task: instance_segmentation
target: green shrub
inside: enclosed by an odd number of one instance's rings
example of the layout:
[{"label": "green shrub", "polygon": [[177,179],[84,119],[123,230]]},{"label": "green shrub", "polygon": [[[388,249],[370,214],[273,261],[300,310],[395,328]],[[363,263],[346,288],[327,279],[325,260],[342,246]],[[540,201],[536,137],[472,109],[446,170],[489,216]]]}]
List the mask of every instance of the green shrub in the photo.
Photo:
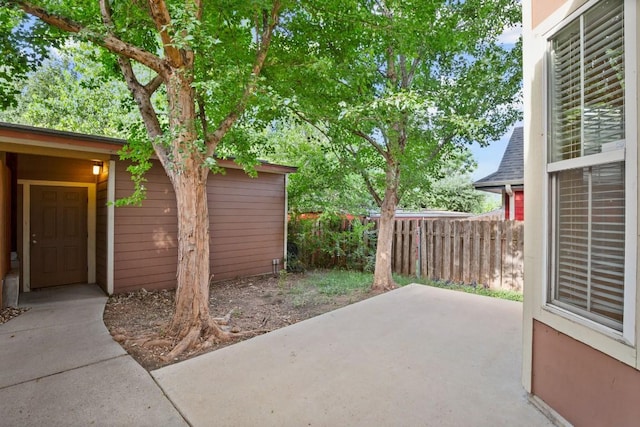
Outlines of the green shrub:
[{"label": "green shrub", "polygon": [[373,223],[365,223],[358,218],[351,219],[335,214],[323,214],[313,218],[305,218],[295,217],[289,222],[288,237],[290,243],[288,261],[289,270],[298,271],[311,268],[339,268],[362,271],[372,271],[375,261],[375,252],[376,232],[373,228]]}]

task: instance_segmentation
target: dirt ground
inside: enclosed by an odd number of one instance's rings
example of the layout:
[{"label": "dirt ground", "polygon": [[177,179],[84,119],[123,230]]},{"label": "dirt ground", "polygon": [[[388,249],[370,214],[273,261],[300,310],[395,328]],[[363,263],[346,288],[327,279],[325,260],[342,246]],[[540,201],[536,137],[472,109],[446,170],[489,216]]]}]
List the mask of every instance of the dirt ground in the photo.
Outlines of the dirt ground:
[{"label": "dirt ground", "polygon": [[210,297],[210,312],[213,317],[222,317],[231,312],[230,328],[232,332],[253,332],[231,342],[219,343],[205,350],[183,354],[179,359],[168,361],[162,359],[171,349],[172,343],[162,343],[162,339],[148,340],[148,335],[163,339],[163,332],[173,313],[174,305],[174,291],[137,291],[132,293],[115,295],[109,299],[104,314],[104,322],[112,335],[146,370],[151,370],[210,351],[218,349],[236,342],[292,324],[373,296],[370,292],[356,290],[344,295],[323,295],[302,273],[290,274],[280,277],[262,277],[222,282],[211,285]]}]

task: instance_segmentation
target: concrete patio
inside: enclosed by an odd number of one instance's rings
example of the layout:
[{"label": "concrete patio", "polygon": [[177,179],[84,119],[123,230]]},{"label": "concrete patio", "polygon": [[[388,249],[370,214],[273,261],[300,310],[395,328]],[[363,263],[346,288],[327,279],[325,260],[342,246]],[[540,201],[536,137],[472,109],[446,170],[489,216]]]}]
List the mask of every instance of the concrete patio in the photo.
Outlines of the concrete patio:
[{"label": "concrete patio", "polygon": [[49,289],[20,295],[21,306],[32,307],[29,311],[0,326],[0,426],[186,426],[187,424],[146,371],[131,358],[111,337],[101,318],[107,298],[96,285],[75,285]]},{"label": "concrete patio", "polygon": [[152,376],[192,426],[337,426],[548,426],[552,423],[529,402],[520,382],[522,305],[518,303],[417,285],[412,285],[208,354],[154,371]]}]

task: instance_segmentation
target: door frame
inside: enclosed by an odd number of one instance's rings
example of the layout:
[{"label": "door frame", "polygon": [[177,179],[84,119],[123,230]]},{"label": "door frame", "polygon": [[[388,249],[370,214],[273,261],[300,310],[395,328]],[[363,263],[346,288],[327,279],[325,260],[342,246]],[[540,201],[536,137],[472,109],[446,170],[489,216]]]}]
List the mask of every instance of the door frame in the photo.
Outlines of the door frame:
[{"label": "door frame", "polygon": [[87,279],[88,283],[96,283],[96,183],[90,183],[57,181],[47,181],[18,179],[18,185],[22,185],[22,253],[22,259],[21,261],[23,273],[22,278],[23,292],[31,292],[30,277],[30,268],[31,264],[30,253],[30,238],[31,232],[30,228],[31,220],[31,194],[30,190],[32,185],[37,186],[83,187],[87,188],[88,203],[87,210]]}]

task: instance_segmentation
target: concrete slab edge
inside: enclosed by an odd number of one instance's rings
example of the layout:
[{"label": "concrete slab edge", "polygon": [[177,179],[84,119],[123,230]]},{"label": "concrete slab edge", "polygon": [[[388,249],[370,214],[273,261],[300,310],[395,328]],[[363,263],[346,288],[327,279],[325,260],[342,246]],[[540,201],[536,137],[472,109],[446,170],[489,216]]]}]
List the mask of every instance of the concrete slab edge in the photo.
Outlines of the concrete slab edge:
[{"label": "concrete slab edge", "polygon": [[173,407],[182,418],[185,422],[187,424],[191,427],[193,427],[193,425],[189,420],[186,415],[182,410],[173,400],[167,393],[154,375],[152,375],[152,372],[145,369],[146,372],[151,378],[162,394]]},{"label": "concrete slab edge", "polygon": [[72,368],[54,372],[49,374],[40,376],[40,377],[33,378],[4,386],[0,387],[0,390],[4,389],[9,388],[34,381],[38,381],[44,378],[52,377],[58,375],[68,372],[80,369],[101,363],[107,361],[116,359],[124,357],[132,357],[127,353],[125,353],[120,355],[103,359],[93,362],[89,363],[79,366],[75,366]]},{"label": "concrete slab edge", "polygon": [[528,399],[533,406],[534,406],[548,418],[555,426],[560,427],[573,427],[573,425],[563,417],[549,405],[537,396],[529,393]]}]

